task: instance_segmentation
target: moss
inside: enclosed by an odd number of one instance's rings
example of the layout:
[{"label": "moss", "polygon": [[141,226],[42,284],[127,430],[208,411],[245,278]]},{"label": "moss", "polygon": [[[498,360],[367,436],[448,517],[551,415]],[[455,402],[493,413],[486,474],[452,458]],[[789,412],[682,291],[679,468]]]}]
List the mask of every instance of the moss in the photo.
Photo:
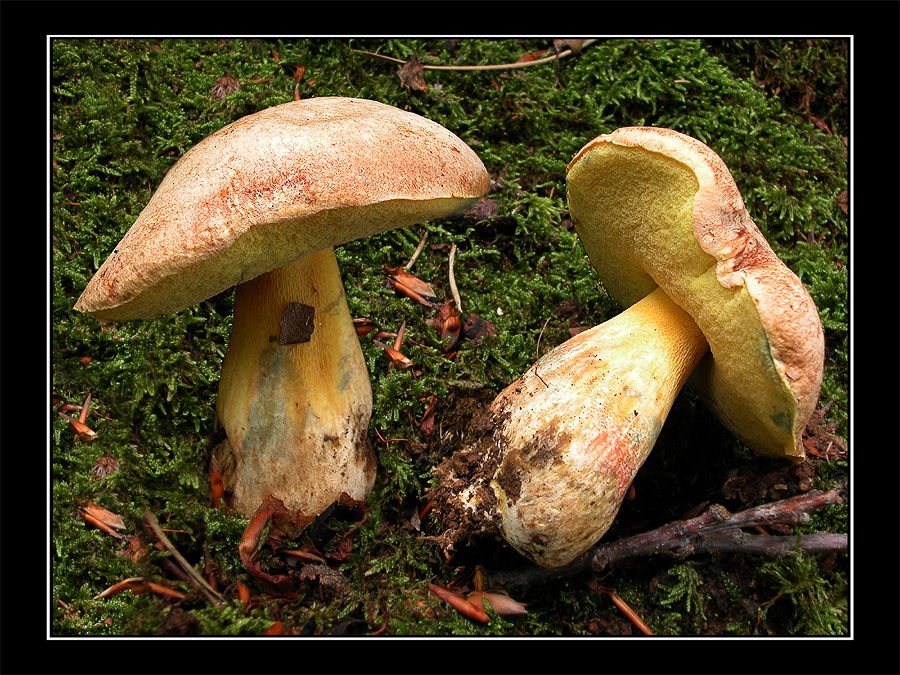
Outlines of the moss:
[{"label": "moss", "polygon": [[[72,404],[93,396],[88,422],[100,437],[94,443],[78,443],[66,421],[51,415],[52,600],[51,632],[56,635],[120,635],[183,631],[206,634],[257,634],[280,617],[288,629],[328,632],[353,621],[407,635],[585,635],[600,632],[617,610],[570,578],[527,592],[528,617],[481,626],[462,617],[427,592],[428,580],[451,581],[453,566],[517,566],[520,559],[491,538],[458,550],[449,567],[435,539],[442,533],[427,516],[417,526],[434,465],[460,445],[468,416],[568,334],[569,325],[593,325],[620,311],[602,289],[567,218],[564,173],[569,160],[590,138],[621,126],[643,124],[674,127],[711,145],[731,168],[753,216],[779,255],[802,276],[823,316],[828,352],[822,401],[836,400],[830,416],[845,435],[849,416],[849,226],[844,197],[847,187],[848,49],[842,40],[600,40],[557,64],[502,71],[425,71],[428,91],[413,91],[397,78],[398,65],[352,51],[363,50],[430,63],[507,64],[527,52],[549,48],[549,40],[334,39],[301,40],[57,39],[51,45],[52,170],[50,339],[53,391]],[[477,151],[496,181],[497,216],[480,223],[455,218],[353,242],[338,251],[351,311],[393,331],[408,322],[403,349],[421,373],[393,372],[372,338],[362,340],[376,401],[371,437],[382,463],[367,522],[356,531],[352,556],[340,567],[349,587],[343,603],[306,593],[290,604],[269,598],[247,573],[237,553],[243,522],[209,507],[209,455],[218,438],[215,409],[218,375],[231,331],[231,290],[175,315],[105,328],[71,309],[82,289],[142,209],[169,167],[196,142],[238,117],[293,99],[295,88],[301,97],[336,95],[373,98],[426,116],[456,132]],[[646,522],[664,522],[704,500],[716,500],[727,472],[748,456],[688,392],[679,399],[637,483],[638,499],[624,507],[610,537]],[[100,601],[93,596],[128,575],[166,579],[160,555],[132,565],[124,543],[78,520],[75,508],[89,498],[123,517],[127,536],[141,532],[141,508],[148,504],[187,559],[199,568],[214,559],[233,604],[235,581],[248,584],[259,604],[252,612],[213,608],[192,598],[180,603],[128,592]],[[847,598],[841,557],[832,572],[790,568],[798,561],[743,568],[728,592],[746,602],[753,588],[785,593],[754,634],[843,633],[843,614],[821,615],[823,604]],[[426,230],[430,241],[413,270],[449,300],[447,249],[457,244],[456,275],[465,309],[495,323],[496,334],[444,354],[425,310],[381,286],[382,267],[406,263]],[[639,613],[674,632],[694,633],[698,608],[677,598],[667,607],[647,593],[655,579],[671,587],[671,563],[636,565],[617,571],[616,588]],[[839,506],[817,516],[832,532],[847,528],[847,509]],[[725,635],[750,633],[744,610],[714,628]],[[432,396],[438,397],[435,434],[427,438],[418,425]],[[231,75],[241,87],[223,98],[213,94],[218,79]],[[723,588],[722,575],[703,568],[701,592]],[[847,474],[846,462],[834,462],[821,471],[828,484]],[[117,459],[119,470],[98,479],[95,468],[107,456]],[[731,557],[718,563],[724,571],[739,566]]]},{"label": "moss", "polygon": [[816,558],[798,552],[781,560],[764,565],[761,571],[769,598],[760,606],[760,617],[767,619],[770,613],[777,615],[777,619],[770,622],[770,628],[780,634],[824,636],[849,635],[849,602],[845,592],[847,581],[846,575],[840,571],[824,569]]}]

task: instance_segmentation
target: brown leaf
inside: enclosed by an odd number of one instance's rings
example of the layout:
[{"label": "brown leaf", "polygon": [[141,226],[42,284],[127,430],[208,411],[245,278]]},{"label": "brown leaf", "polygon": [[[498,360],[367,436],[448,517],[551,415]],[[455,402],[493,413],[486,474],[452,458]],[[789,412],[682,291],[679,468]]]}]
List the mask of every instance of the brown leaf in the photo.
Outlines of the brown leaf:
[{"label": "brown leaf", "polygon": [[329,561],[336,563],[345,563],[349,558],[353,548],[353,538],[354,530],[346,533],[342,536],[335,550],[329,553],[328,556]]},{"label": "brown leaf", "polygon": [[416,57],[412,57],[408,62],[403,65],[397,74],[403,84],[416,91],[426,92],[429,88],[424,79],[423,72],[423,66]]},{"label": "brown leaf", "polygon": [[827,135],[832,135],[832,133],[827,122],[819,118],[812,117],[812,122],[816,127],[825,131]]}]

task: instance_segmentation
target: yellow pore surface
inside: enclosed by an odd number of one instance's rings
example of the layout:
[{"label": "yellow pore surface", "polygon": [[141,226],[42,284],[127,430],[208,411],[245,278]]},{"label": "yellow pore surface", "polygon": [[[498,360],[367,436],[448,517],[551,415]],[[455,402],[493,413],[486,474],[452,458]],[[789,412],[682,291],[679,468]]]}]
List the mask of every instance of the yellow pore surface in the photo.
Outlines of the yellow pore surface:
[{"label": "yellow pore surface", "polygon": [[692,205],[700,183],[690,167],[669,157],[640,147],[625,147],[609,143],[599,143],[571,166],[568,175],[568,195],[570,210],[586,250],[607,290],[628,307],[661,286],[669,297],[692,316],[709,341],[710,353],[701,363],[690,382],[733,433],[758,452],[778,456],[797,454],[794,430],[797,402],[775,368],[769,344],[754,301],[744,284],[725,288],[716,275],[716,258],[702,250],[695,236]]}]

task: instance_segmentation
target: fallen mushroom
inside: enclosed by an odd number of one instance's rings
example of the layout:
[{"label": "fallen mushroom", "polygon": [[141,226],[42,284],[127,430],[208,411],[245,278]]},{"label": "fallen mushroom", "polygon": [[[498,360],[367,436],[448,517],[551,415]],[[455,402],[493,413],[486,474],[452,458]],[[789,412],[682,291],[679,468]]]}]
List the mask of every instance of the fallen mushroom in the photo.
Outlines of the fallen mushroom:
[{"label": "fallen mushroom", "polygon": [[489,523],[497,520],[501,533],[514,548],[544,567],[562,566],[590,548],[609,528],[637,471],[649,455],[677,394],[687,381],[733,433],[757,453],[803,461],[801,435],[818,399],[824,360],[823,332],[815,305],[799,279],[775,255],[746,210],[733,178],[720,158],[700,141],[667,129],[631,127],[598,137],[586,145],[567,167],[569,207],[579,236],[606,289],[628,309],[609,321],[577,335],[552,350],[496,398],[491,407],[491,426],[475,445],[488,477],[444,492],[442,507]]},{"label": "fallen mushroom", "polygon": [[232,507],[249,518],[269,494],[280,498],[288,507],[315,515],[344,492],[364,500],[374,483],[375,458],[366,435],[372,404],[370,382],[332,247],[376,233],[454,214],[487,192],[490,180],[479,158],[464,142],[435,122],[381,103],[360,99],[325,97],[282,104],[239,119],[200,142],[172,167],[142,213],[88,285],[75,307],[107,323],[174,313],[237,284],[233,330],[220,381],[217,410],[228,439],[215,451]]}]

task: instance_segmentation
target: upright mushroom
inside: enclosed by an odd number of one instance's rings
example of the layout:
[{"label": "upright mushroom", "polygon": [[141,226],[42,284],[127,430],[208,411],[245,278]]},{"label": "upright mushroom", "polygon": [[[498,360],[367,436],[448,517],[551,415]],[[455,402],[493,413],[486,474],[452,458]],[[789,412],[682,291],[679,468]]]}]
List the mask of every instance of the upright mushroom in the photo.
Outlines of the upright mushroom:
[{"label": "upright mushroom", "polygon": [[228,439],[216,452],[233,508],[250,516],[269,493],[307,514],[318,513],[343,492],[363,500],[374,485],[375,459],[367,436],[372,400],[369,378],[347,304],[333,247],[373,234],[453,214],[487,192],[490,180],[480,159],[464,142],[439,124],[388,105],[364,99],[325,97],[279,105],[235,121],[197,144],[172,167],[141,214],[87,286],[74,308],[108,323],[174,313],[237,284],[233,331],[222,371],[217,410]]},{"label": "upright mushroom", "polygon": [[490,409],[492,427],[476,446],[487,478],[443,497],[448,509],[496,520],[503,535],[514,548],[541,565],[551,568],[566,564],[592,546],[609,528],[635,475],[651,451],[677,394],[687,381],[734,434],[758,453],[801,461],[804,456],[801,435],[818,399],[825,352],[822,329],[815,305],[800,280],[777,258],[748,214],[732,177],[721,159],[702,142],[669,129],[632,127],[595,138],[574,157],[567,170],[569,208],[578,234],[606,289],[628,309],[609,321],[573,337],[550,352],[496,398]]}]

